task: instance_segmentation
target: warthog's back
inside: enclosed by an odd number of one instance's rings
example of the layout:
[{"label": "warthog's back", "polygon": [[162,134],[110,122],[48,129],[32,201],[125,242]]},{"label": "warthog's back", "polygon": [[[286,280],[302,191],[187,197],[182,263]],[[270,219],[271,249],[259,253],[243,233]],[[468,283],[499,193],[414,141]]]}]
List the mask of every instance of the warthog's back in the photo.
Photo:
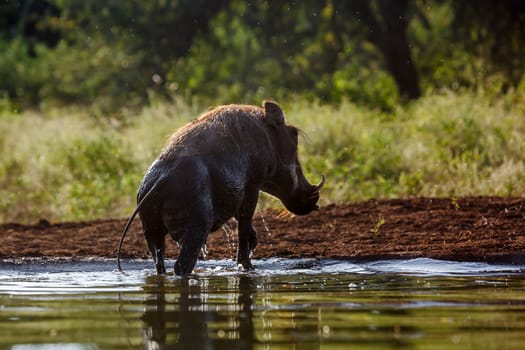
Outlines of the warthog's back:
[{"label": "warthog's back", "polygon": [[176,157],[190,156],[239,151],[244,153],[260,151],[260,147],[265,147],[265,143],[269,143],[267,132],[263,124],[264,109],[254,106],[232,104],[211,109],[197,119],[187,124],[175,132],[170,138],[159,159],[169,159]]}]

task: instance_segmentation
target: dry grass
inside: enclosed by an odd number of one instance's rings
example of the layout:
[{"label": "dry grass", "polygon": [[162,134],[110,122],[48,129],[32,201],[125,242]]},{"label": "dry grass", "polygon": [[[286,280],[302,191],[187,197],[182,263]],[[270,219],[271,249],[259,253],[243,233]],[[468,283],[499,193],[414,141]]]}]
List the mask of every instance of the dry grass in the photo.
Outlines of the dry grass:
[{"label": "dry grass", "polygon": [[[412,105],[398,108],[392,113],[371,110],[348,102],[336,106],[322,105],[299,100],[290,102],[282,101],[289,122],[303,130],[300,155],[307,177],[313,181],[319,179],[321,173],[326,174],[327,182],[322,195],[322,204],[363,200],[374,197],[491,195],[525,196],[525,133],[524,102],[518,94],[491,99],[483,94],[441,92],[424,97]],[[71,108],[18,114],[0,113],[0,221],[33,222],[43,217],[52,220],[86,220],[104,217],[124,217],[132,210],[137,186],[145,170],[156,156],[171,132],[206,109],[177,102],[146,107],[136,115],[123,110],[119,119],[95,117],[80,109]],[[265,197],[263,206],[276,204]]]}]

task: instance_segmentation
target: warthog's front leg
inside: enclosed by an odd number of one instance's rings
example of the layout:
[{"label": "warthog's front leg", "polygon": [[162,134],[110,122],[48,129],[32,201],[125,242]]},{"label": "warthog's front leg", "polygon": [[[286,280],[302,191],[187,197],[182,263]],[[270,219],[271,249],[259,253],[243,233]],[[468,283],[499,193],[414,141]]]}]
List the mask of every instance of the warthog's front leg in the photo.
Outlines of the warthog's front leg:
[{"label": "warthog's front leg", "polygon": [[254,250],[257,243],[256,233],[252,225],[252,218],[257,204],[259,191],[258,189],[247,189],[245,193],[245,197],[237,215],[238,225],[238,245],[237,262],[242,265],[245,270],[252,270],[254,268],[250,260],[250,253]]}]

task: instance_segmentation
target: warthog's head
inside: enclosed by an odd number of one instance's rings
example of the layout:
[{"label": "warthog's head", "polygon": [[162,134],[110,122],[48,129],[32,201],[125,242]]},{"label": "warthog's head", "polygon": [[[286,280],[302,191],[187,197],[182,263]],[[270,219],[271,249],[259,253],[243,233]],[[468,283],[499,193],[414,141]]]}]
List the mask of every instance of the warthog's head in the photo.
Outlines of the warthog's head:
[{"label": "warthog's head", "polygon": [[266,101],[263,104],[265,112],[265,124],[269,130],[269,134],[275,151],[275,170],[272,175],[263,185],[262,190],[279,198],[288,210],[293,213],[299,215],[305,215],[318,208],[317,204],[319,197],[319,192],[324,183],[324,176],[319,184],[315,185],[309,183],[304,176],[297,154],[298,144],[298,129],[285,123],[284,114],[282,110],[277,103]]}]

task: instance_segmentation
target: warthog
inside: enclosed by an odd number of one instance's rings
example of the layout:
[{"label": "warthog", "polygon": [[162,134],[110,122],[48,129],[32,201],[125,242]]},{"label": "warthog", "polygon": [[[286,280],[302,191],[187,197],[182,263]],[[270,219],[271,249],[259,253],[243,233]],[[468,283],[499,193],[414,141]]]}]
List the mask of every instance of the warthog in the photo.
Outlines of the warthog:
[{"label": "warthog", "polygon": [[238,221],[238,246],[237,261],[246,269],[253,269],[249,256],[257,244],[256,233],[252,225],[252,219],[261,190],[279,198],[289,211],[298,215],[305,215],[316,209],[320,190],[324,182],[324,176],[319,184],[313,186],[305,178],[297,157],[298,139],[298,129],[285,123],[284,113],[277,103],[265,100],[263,108],[246,105],[229,105],[213,108],[196,120],[187,124],[173,134],[159,156],[148,169],[140,185],[137,195],[137,206],[123,230],[118,249],[117,263],[120,271],[120,252],[124,237],[135,215],[139,213],[148,247],[153,257],[158,275],[164,273],[165,237],[168,233],[180,246],[180,253],[174,267],[175,273],[183,275],[191,273],[195,266],[200,251],[207,239],[208,234],[216,230],[233,217]]}]

